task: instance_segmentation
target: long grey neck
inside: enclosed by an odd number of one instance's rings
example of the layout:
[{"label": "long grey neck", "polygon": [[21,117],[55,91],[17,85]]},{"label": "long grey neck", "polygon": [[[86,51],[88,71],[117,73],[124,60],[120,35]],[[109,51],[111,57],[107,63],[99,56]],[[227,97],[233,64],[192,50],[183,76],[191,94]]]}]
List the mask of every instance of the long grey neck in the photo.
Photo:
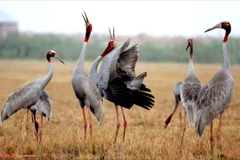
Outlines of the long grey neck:
[{"label": "long grey neck", "polygon": [[84,42],[83,45],[80,55],[80,56],[74,69],[74,72],[85,72],[84,63],[86,51],[87,46],[87,42]]},{"label": "long grey neck", "polygon": [[48,63],[49,65],[49,71],[46,77],[44,78],[43,79],[42,86],[41,86],[43,90],[44,90],[44,89],[51,79],[53,75],[53,71],[54,72],[52,64],[50,62]]},{"label": "long grey neck", "polygon": [[231,70],[231,64],[228,53],[227,48],[227,43],[225,42],[224,41],[222,45],[223,55],[223,59],[222,68],[223,70],[227,70],[232,73]]},{"label": "long grey neck", "polygon": [[98,56],[93,63],[93,64],[90,71],[90,78],[96,83],[97,83],[99,79],[99,75],[97,71],[98,67],[99,64],[103,57],[102,56]]},{"label": "long grey neck", "polygon": [[174,109],[172,113],[173,115],[175,113],[179,103],[178,97],[175,95],[175,104]]},{"label": "long grey neck", "polygon": [[193,61],[191,58],[189,61],[189,73],[194,72]]}]

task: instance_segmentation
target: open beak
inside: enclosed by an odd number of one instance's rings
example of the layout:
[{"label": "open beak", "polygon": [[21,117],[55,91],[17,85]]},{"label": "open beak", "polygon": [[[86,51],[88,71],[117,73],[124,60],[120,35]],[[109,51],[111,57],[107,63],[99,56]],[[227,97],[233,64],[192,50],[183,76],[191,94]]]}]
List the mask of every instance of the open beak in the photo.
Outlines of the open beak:
[{"label": "open beak", "polygon": [[208,29],[204,32],[204,33],[212,30],[217,28],[221,28],[221,24],[218,24],[213,27]]},{"label": "open beak", "polygon": [[111,31],[109,27],[110,40],[115,41],[115,31],[113,26],[113,33],[112,35]]},{"label": "open beak", "polygon": [[187,50],[190,46],[190,44],[189,42],[186,48],[186,52]]},{"label": "open beak", "polygon": [[85,12],[84,11],[84,15],[83,13],[82,16],[85,22],[86,26],[86,29],[89,24],[90,24],[87,16]]},{"label": "open beak", "polygon": [[56,54],[54,57],[64,64],[65,64]]},{"label": "open beak", "polygon": [[111,33],[111,29],[109,27],[109,31],[110,39],[109,41],[113,41],[114,43],[114,48],[116,46],[115,39],[115,31],[113,26],[113,34]]}]

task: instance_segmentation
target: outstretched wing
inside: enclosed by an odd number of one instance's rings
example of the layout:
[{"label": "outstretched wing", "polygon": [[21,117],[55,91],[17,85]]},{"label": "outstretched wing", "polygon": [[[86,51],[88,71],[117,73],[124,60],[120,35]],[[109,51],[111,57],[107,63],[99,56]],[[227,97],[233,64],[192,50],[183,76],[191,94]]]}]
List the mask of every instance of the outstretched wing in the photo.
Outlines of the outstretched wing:
[{"label": "outstretched wing", "polygon": [[148,93],[152,91],[148,88],[143,84],[142,84],[139,91],[132,91],[133,103],[139,106],[148,110],[154,106],[154,101],[155,103],[154,98],[155,98],[152,94]]},{"label": "outstretched wing", "polygon": [[144,72],[142,73],[136,77],[129,83],[128,83],[127,87],[132,90],[138,90],[139,91],[141,86],[143,83],[144,78],[147,76],[147,72]]},{"label": "outstretched wing", "polygon": [[101,88],[106,89],[109,82],[110,82],[117,77],[116,72],[116,64],[120,53],[126,50],[130,42],[130,40],[128,40],[124,42],[124,44],[116,49],[113,50],[109,53],[103,58],[101,68],[100,66],[99,76],[99,80],[98,87]]},{"label": "outstretched wing", "polygon": [[[119,57],[118,62],[117,68],[119,75],[131,77],[129,78],[132,79],[136,77],[135,69],[136,63],[138,59],[139,53],[139,45],[141,44],[136,44],[134,45],[125,51],[121,53]],[[122,74],[125,73],[126,75]]]}]

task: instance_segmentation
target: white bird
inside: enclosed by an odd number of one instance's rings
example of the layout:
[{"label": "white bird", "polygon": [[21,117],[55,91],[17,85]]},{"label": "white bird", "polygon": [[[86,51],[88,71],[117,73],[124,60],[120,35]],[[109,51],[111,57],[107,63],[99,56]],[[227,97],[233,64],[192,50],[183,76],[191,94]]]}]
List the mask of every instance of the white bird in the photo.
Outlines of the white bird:
[{"label": "white bird", "polygon": [[[143,83],[143,78],[146,77],[146,72],[137,77],[135,71],[134,71],[139,51],[138,46],[139,45],[135,45],[129,48],[128,48],[130,41],[129,39],[119,47],[115,49],[115,39],[114,32],[112,37],[110,29],[110,41],[108,46],[104,52],[95,60],[92,66],[90,74],[91,77],[97,85],[101,92],[103,97],[108,100],[114,103],[116,108],[117,122],[117,128],[115,138],[115,143],[117,138],[120,125],[118,109],[120,105],[122,111],[124,123],[123,140],[124,141],[127,123],[124,112],[123,107],[129,109],[135,104],[139,106],[149,110],[153,106],[154,100],[154,96],[146,92],[151,92]],[[103,58],[102,65],[98,74],[97,70],[99,63]]]},{"label": "white bird", "polygon": [[104,113],[103,101],[99,90],[96,85],[88,75],[85,70],[84,66],[84,62],[88,40],[89,40],[92,29],[92,24],[90,24],[88,19],[86,13],[84,13],[85,15],[86,16],[82,15],[84,19],[86,26],[86,31],[83,45],[81,53],[76,65],[73,71],[72,76],[72,85],[74,92],[76,96],[79,101],[81,107],[84,120],[84,142],[86,139],[86,135],[87,123],[84,108],[85,104],[86,105],[88,112],[89,118],[90,138],[92,141],[92,124],[91,115],[91,111],[97,119],[99,123],[99,127],[101,125],[103,121]]},{"label": "white bird", "polygon": [[223,59],[222,66],[220,69],[214,76],[202,89],[199,94],[199,97],[197,103],[197,107],[196,128],[196,132],[200,139],[202,135],[206,126],[207,125],[211,125],[210,132],[211,152],[213,155],[213,138],[212,133],[213,119],[219,115],[220,114],[218,129],[217,134],[217,145],[220,138],[220,131],[222,115],[225,110],[229,107],[234,91],[234,79],[232,75],[231,67],[231,63],[229,57],[227,47],[227,43],[228,37],[231,31],[231,24],[228,22],[222,22],[205,31],[206,32],[218,28],[224,29],[225,31],[225,35],[223,39],[222,48]]},{"label": "white bird", "polygon": [[188,39],[188,45],[186,49],[186,50],[190,47],[189,69],[188,73],[184,80],[182,82],[182,86],[181,84],[180,91],[181,101],[183,105],[185,112],[184,120],[183,131],[181,142],[181,146],[182,145],[186,128],[186,115],[187,115],[189,122],[190,126],[193,126],[194,124],[196,112],[196,104],[198,97],[198,95],[202,87],[202,85],[196,74],[194,70],[193,63],[193,39]]},{"label": "white bird", "polygon": [[49,67],[49,71],[46,77],[39,79],[35,80],[23,87],[19,89],[9,97],[6,103],[2,109],[1,113],[1,117],[0,122],[1,124],[13,114],[19,110],[23,108],[24,109],[30,109],[30,107],[36,104],[42,94],[44,89],[51,79],[53,75],[53,67],[51,61],[51,57],[53,57],[57,59],[63,63],[64,65],[64,63],[57,55],[55,51],[51,50],[49,50],[46,55],[46,57],[48,61]]}]

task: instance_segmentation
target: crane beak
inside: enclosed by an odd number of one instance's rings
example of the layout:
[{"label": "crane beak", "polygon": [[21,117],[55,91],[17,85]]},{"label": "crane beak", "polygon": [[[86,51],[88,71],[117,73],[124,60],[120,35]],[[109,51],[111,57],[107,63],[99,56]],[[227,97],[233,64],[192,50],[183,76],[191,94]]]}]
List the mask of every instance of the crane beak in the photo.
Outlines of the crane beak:
[{"label": "crane beak", "polygon": [[64,64],[65,64],[56,54],[54,57]]},{"label": "crane beak", "polygon": [[186,48],[186,52],[190,46],[190,44],[189,42]]},{"label": "crane beak", "polygon": [[85,22],[86,26],[86,29],[89,24],[89,21],[87,16],[85,12],[84,11],[84,15],[83,13],[82,16]]},{"label": "crane beak", "polygon": [[111,33],[111,29],[109,27],[109,30],[110,40],[115,41],[115,31],[113,26],[113,34]]},{"label": "crane beak", "polygon": [[222,23],[218,24],[211,28],[207,29],[204,33],[205,33],[214,29],[218,28],[222,28],[221,25],[221,24]]}]

